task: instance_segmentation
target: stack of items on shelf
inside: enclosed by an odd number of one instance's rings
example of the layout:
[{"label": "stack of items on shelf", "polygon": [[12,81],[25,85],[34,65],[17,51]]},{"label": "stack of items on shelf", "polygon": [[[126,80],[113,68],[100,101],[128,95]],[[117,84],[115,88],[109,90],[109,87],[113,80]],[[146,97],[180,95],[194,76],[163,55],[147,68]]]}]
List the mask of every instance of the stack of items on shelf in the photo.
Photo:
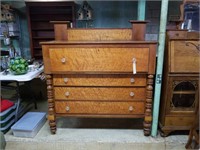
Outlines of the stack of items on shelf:
[{"label": "stack of items on shelf", "polygon": [[16,112],[15,114],[16,110],[15,112],[16,108],[16,104],[11,101],[3,99],[1,99],[0,104],[1,102],[0,113],[0,131],[4,133],[6,133],[15,122],[15,118],[16,114],[15,116]]}]

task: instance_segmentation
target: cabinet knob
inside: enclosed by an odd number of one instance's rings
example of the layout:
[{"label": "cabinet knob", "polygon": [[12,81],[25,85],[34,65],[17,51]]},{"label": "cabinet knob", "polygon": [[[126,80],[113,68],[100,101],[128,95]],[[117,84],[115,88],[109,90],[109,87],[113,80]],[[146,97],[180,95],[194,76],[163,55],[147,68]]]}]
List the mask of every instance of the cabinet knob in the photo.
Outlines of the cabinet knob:
[{"label": "cabinet knob", "polygon": [[64,82],[67,83],[68,82],[68,78],[64,78]]},{"label": "cabinet knob", "polygon": [[130,96],[133,97],[135,95],[134,92],[130,92]]},{"label": "cabinet knob", "polygon": [[67,97],[71,94],[68,92],[69,91],[65,92],[65,96]]},{"label": "cabinet knob", "polygon": [[70,111],[70,107],[68,106],[66,106],[66,111],[69,112]]},{"label": "cabinet knob", "polygon": [[131,113],[134,109],[134,107],[133,106],[129,106],[129,110]]},{"label": "cabinet knob", "polygon": [[66,62],[66,58],[63,57],[61,60],[62,63],[64,64]]},{"label": "cabinet knob", "polygon": [[134,77],[133,79],[132,77],[130,80],[131,83],[134,83],[135,81]]}]

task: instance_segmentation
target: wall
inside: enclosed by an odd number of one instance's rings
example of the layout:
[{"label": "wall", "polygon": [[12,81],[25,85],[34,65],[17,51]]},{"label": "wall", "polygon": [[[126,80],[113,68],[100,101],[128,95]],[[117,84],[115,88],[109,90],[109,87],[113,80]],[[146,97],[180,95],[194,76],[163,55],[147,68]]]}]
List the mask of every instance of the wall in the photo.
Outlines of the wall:
[{"label": "wall", "polygon": [[[25,2],[22,0],[15,1],[11,0],[4,0],[0,3],[6,3],[11,5],[11,7],[16,9],[16,12],[19,17],[19,25],[21,33],[19,38],[13,38],[13,40],[12,41],[14,46],[17,51],[21,50],[21,54],[24,58],[29,59],[31,58],[30,49],[30,44],[28,28],[28,24],[27,20],[26,11]],[[1,42],[1,49],[7,49],[7,46],[4,45],[2,41]]]},{"label": "wall", "polygon": [[[123,28],[130,27],[130,23],[127,21],[132,20],[136,20],[137,18],[137,1],[131,0],[133,1],[88,1],[88,2],[91,6],[93,8],[94,14],[94,18],[92,24],[88,24],[87,27],[102,28]],[[15,1],[11,0],[3,0],[3,2],[9,3],[14,7],[19,10],[20,14],[21,34],[22,56],[23,56],[28,59],[31,57],[30,54],[30,49],[29,44],[30,46],[28,27],[27,19],[26,14],[25,2],[22,0]],[[147,1],[146,6],[146,20],[150,20],[150,22],[147,27],[147,33],[154,36],[150,36],[148,39],[152,40],[156,39],[159,31],[160,15],[160,13],[161,1]],[[170,1],[169,4],[169,16],[179,15],[179,10],[180,0],[178,1]],[[77,22],[77,27],[86,27],[86,26],[85,22],[79,22],[81,21]],[[77,11],[82,3],[82,1],[74,1],[77,5]],[[16,48],[18,48],[16,43]]]},{"label": "wall", "polygon": [[[92,26],[89,25],[89,27],[102,28],[122,28],[131,27],[131,24],[127,21],[132,20],[136,20],[137,18],[137,1],[94,1],[88,1],[89,5],[92,7],[93,11],[93,16]],[[86,27],[86,22],[82,21],[78,21],[77,23],[77,27]],[[79,9],[82,2],[78,1],[75,2],[78,4],[77,9]]]}]

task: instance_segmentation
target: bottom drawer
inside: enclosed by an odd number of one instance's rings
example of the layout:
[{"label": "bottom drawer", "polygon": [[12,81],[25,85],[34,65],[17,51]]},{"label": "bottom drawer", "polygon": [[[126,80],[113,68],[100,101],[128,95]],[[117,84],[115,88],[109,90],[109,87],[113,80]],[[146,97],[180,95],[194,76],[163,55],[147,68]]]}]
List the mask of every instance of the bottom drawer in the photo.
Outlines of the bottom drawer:
[{"label": "bottom drawer", "polygon": [[56,113],[75,114],[101,114],[106,115],[106,114],[110,115],[115,114],[121,115],[136,114],[144,114],[144,108],[145,110],[144,103],[145,102],[102,102],[80,101],[64,101],[62,102],[58,101],[60,102],[55,102],[55,107]]},{"label": "bottom drawer", "polygon": [[177,126],[181,127],[179,126],[186,126],[190,127],[191,126],[193,121],[194,121],[194,116],[166,116],[165,121],[165,126],[173,126],[173,127]]}]

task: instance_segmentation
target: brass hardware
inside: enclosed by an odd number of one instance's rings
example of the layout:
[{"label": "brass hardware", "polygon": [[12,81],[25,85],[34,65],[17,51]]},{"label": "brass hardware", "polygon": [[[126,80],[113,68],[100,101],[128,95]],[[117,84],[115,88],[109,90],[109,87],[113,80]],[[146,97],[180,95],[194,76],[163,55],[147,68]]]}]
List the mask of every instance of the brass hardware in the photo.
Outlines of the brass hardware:
[{"label": "brass hardware", "polygon": [[64,64],[66,62],[66,58],[63,57],[61,60],[62,63]]},{"label": "brass hardware", "polygon": [[133,79],[132,77],[130,80],[131,83],[134,83],[135,81],[134,77]]},{"label": "brass hardware", "polygon": [[67,97],[71,94],[68,92],[69,91],[65,92],[65,96]]},{"label": "brass hardware", "polygon": [[130,96],[133,97],[135,95],[134,92],[130,92]]},{"label": "brass hardware", "polygon": [[133,106],[129,106],[129,110],[131,113],[134,109],[134,107]]},{"label": "brass hardware", "polygon": [[64,82],[67,83],[69,79],[68,78],[64,78]]},{"label": "brass hardware", "polygon": [[69,112],[70,111],[70,107],[68,106],[66,106],[66,111]]}]

